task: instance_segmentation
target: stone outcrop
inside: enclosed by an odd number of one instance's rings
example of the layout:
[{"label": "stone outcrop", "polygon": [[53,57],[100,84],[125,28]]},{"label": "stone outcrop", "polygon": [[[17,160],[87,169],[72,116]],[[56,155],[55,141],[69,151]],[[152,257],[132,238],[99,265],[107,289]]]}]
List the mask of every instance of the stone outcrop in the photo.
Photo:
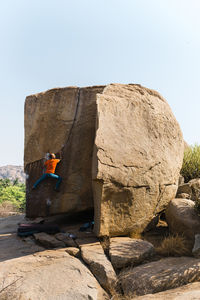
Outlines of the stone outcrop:
[{"label": "stone outcrop", "polygon": [[132,266],[138,265],[138,264],[143,262],[147,259],[151,258],[155,253],[155,251],[153,245],[149,242],[137,239],[133,239],[126,237],[118,237],[114,238],[111,238],[110,241],[109,253],[112,264],[113,265],[115,269],[121,269],[131,265]]},{"label": "stone outcrop", "polygon": [[0,263],[0,275],[1,289],[5,289],[1,292],[0,299],[27,299],[31,300],[46,299],[65,299],[72,300],[76,299],[83,300],[87,299],[96,300],[104,300],[109,299],[104,291],[100,286],[95,278],[87,268],[80,260],[69,255],[63,250],[59,250],[55,251],[51,250],[45,250],[47,251],[37,253],[33,255],[23,256],[16,259],[7,260]]},{"label": "stone outcrop", "polygon": [[[142,232],[151,220],[155,216],[166,207],[170,200],[175,197],[180,170],[182,163],[184,144],[180,128],[167,103],[158,93],[138,85],[111,84],[105,87],[104,86],[83,88],[72,87],[52,90],[27,97],[25,105],[25,150],[24,161],[27,178],[27,216],[32,217],[64,213],[72,214],[94,208],[95,216],[95,235],[121,235],[133,232]],[[62,153],[62,159],[56,171],[63,179],[59,193],[52,191],[55,183],[50,179],[42,183],[38,188],[32,192],[31,188],[36,179],[41,176],[45,153],[49,152]]]},{"label": "stone outcrop", "polygon": [[194,208],[194,203],[192,200],[184,199],[180,199],[176,198],[171,201],[167,209],[165,214],[166,216],[166,220],[169,226],[170,232],[176,234],[184,235],[186,237],[190,240],[194,241],[194,235],[200,233],[200,218],[197,214]]},{"label": "stone outcrop", "polygon": [[136,267],[129,270],[126,270],[121,273],[121,282],[123,290],[125,295],[143,295],[151,293],[155,293],[170,289],[175,288],[188,283],[200,280],[200,263],[198,259],[187,257],[180,257],[178,258],[165,258],[158,261],[153,262]]}]

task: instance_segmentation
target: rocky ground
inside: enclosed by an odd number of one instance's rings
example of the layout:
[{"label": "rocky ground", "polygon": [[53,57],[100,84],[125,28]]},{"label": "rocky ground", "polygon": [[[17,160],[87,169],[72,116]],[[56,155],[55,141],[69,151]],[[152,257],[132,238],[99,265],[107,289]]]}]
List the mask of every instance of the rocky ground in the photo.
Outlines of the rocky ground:
[{"label": "rocky ground", "polygon": [[[200,263],[198,250],[194,256],[191,251],[188,256],[170,257],[165,257],[159,254],[157,248],[164,238],[169,235],[169,229],[165,221],[161,221],[139,238],[118,237],[107,239],[103,238],[99,239],[95,237],[92,231],[88,230],[83,232],[79,231],[83,220],[68,220],[64,217],[48,218],[44,222],[56,221],[62,232],[52,235],[44,233],[37,233],[30,237],[22,238],[18,237],[16,232],[18,223],[30,221],[25,219],[23,214],[0,219],[0,299],[23,299],[36,300],[63,299],[76,300],[89,299],[144,299],[200,299]],[[67,236],[66,231],[78,236],[75,240]],[[183,199],[175,199],[175,203],[183,204]],[[186,216],[187,208],[181,211]],[[40,222],[42,218],[34,220]],[[184,226],[188,226],[186,221]]]}]

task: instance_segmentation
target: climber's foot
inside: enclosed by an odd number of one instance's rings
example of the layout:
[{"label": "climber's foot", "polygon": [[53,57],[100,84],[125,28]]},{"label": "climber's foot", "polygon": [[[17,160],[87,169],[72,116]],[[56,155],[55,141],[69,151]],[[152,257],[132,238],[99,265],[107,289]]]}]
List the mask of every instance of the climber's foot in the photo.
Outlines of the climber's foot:
[{"label": "climber's foot", "polygon": [[32,190],[36,190],[36,187],[34,186],[33,185]]},{"label": "climber's foot", "polygon": [[59,192],[61,191],[57,188],[54,188],[54,191]]}]

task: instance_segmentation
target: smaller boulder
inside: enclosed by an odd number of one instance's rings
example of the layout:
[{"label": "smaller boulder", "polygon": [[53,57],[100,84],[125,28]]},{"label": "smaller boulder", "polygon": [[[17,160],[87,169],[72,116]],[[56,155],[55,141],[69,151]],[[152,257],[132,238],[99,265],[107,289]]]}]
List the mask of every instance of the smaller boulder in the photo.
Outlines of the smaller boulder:
[{"label": "smaller boulder", "polygon": [[184,183],[180,185],[179,185],[176,196],[178,199],[178,195],[180,194],[184,194],[182,193],[187,194],[188,194],[191,200],[192,194],[192,189],[189,183]]},{"label": "smaller boulder", "polygon": [[65,247],[65,243],[56,239],[55,237],[43,232],[39,233],[34,234],[34,236],[37,242],[46,248],[54,248]]},{"label": "smaller boulder", "polygon": [[68,234],[62,233],[57,233],[56,235],[55,233],[55,238],[60,241],[61,241],[68,247],[76,247],[76,244],[72,238],[70,238]]},{"label": "smaller boulder", "polygon": [[[200,178],[196,178],[191,180],[187,183],[180,184],[177,191],[176,198],[180,198],[180,195],[183,194],[188,194],[190,199],[194,201],[200,198]],[[186,198],[188,198],[187,196]]]},{"label": "smaller boulder", "polygon": [[192,192],[192,197],[191,199],[195,201],[199,199],[200,197],[200,178],[195,178],[197,179],[193,179],[189,181],[189,184],[191,188]]},{"label": "smaller boulder", "polygon": [[190,240],[194,240],[194,235],[200,233],[200,218],[197,214],[194,208],[194,202],[190,200],[186,199],[178,199],[176,198],[171,201],[166,210],[166,220],[169,226],[170,232],[173,233],[183,235],[189,239]]},{"label": "smaller boulder", "polygon": [[110,244],[109,253],[111,261],[112,264],[115,269],[121,269],[131,265],[133,266],[141,263],[153,256],[155,252],[153,245],[149,242],[138,239],[133,239],[126,237],[116,237],[110,239]]}]

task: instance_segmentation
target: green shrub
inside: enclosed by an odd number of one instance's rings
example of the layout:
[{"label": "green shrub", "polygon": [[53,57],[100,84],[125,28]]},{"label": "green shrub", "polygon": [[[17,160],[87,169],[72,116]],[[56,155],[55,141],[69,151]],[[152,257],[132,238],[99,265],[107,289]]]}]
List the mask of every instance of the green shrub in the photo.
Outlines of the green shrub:
[{"label": "green shrub", "polygon": [[0,182],[0,204],[2,204],[5,202],[10,202],[14,206],[17,211],[24,211],[25,209],[25,184],[19,183],[18,181],[14,181],[14,183],[13,183],[8,179],[1,179]]},{"label": "green shrub", "polygon": [[185,151],[184,154],[183,163],[181,171],[181,174],[184,178],[186,183],[187,182],[191,180],[191,179],[198,178],[200,177],[200,145],[196,145],[188,147]]}]

